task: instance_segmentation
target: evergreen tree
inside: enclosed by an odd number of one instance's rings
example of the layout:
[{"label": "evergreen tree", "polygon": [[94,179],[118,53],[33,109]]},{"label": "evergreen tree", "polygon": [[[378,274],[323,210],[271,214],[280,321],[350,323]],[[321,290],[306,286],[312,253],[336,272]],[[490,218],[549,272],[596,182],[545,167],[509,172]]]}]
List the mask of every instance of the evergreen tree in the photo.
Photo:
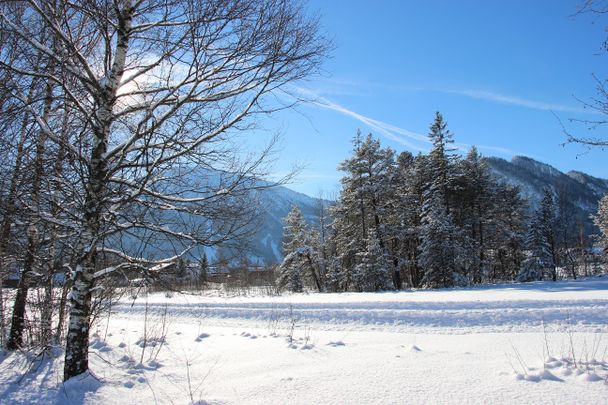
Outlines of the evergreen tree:
[{"label": "evergreen tree", "polygon": [[387,289],[386,274],[396,289],[404,284],[413,287],[445,287],[499,280],[513,280],[522,270],[526,202],[520,197],[519,188],[500,183],[492,176],[485,160],[473,146],[465,160],[452,153],[453,136],[441,114],[437,113],[429,133],[433,148],[429,154],[415,156],[405,151],[395,159],[393,150],[382,148],[379,142],[370,136],[362,138],[359,132],[354,141],[353,155],[338,166],[345,173],[338,203],[329,210],[332,218],[331,233],[327,244],[332,247],[324,261],[328,288],[333,291],[357,290],[370,291]]},{"label": "evergreen tree", "polygon": [[475,283],[480,283],[487,274],[489,266],[487,254],[488,246],[487,242],[489,230],[492,220],[492,207],[495,203],[494,197],[495,193],[495,182],[492,180],[487,164],[474,145],[468,153],[465,159],[458,162],[457,173],[458,179],[456,188],[458,192],[454,193],[453,214],[456,224],[464,230],[463,236],[465,245],[471,246],[469,279]]},{"label": "evergreen tree", "polygon": [[389,250],[393,256],[393,262],[397,262],[396,266],[403,275],[404,284],[418,288],[422,277],[417,257],[420,238],[420,220],[423,190],[423,186],[426,181],[424,177],[425,156],[419,155],[415,157],[410,152],[402,152],[398,157],[394,175],[392,179],[390,200],[386,231],[389,242]]},{"label": "evergreen tree", "polygon": [[593,218],[594,223],[598,227],[600,231],[600,235],[599,240],[605,256],[608,256],[608,193],[598,202],[598,209],[597,213]]},{"label": "evergreen tree", "polygon": [[293,262],[294,257],[290,254],[291,255],[286,256],[284,260],[279,268],[279,275],[277,278],[277,285],[282,288],[286,288],[288,291],[295,292],[302,292],[304,287],[302,274],[301,270],[301,266]]},{"label": "evergreen tree", "polygon": [[[378,140],[369,135],[363,140],[359,131],[354,140],[354,146],[353,156],[342,162],[338,168],[347,174],[341,179],[342,187],[339,200],[331,212],[334,220],[332,225],[337,256],[339,266],[333,268],[330,278],[344,289],[348,289],[351,285],[352,273],[359,262],[358,254],[366,250],[368,237],[374,236],[378,242],[380,248],[386,255],[387,249],[386,221],[389,214],[389,209],[391,190],[391,177],[394,173],[394,151],[389,148],[382,149]],[[396,280],[394,287],[399,288],[401,283]],[[399,271],[393,265],[393,274]]]},{"label": "evergreen tree", "polygon": [[379,242],[374,235],[370,235],[366,242],[366,249],[362,252],[358,253],[358,263],[355,268],[353,276],[354,283],[358,291],[380,291],[393,289],[393,282],[391,279],[390,265],[385,253],[380,246]]},{"label": "evergreen tree", "polygon": [[523,281],[527,281],[537,279],[542,279],[548,271],[553,281],[557,280],[556,261],[555,238],[555,230],[554,230],[556,214],[555,204],[551,190],[546,187],[543,192],[543,197],[540,204],[533,217],[530,226],[530,230],[527,241],[529,248],[529,256],[526,261],[523,272],[518,276],[518,280]]},{"label": "evergreen tree", "polygon": [[453,184],[454,180],[453,170],[455,157],[450,154],[451,150],[449,146],[453,141],[451,132],[448,130],[441,114],[437,111],[435,120],[430,129],[429,137],[433,145],[432,149],[427,159],[428,181],[424,188],[421,215],[421,240],[419,258],[419,262],[424,272],[423,285],[430,287],[450,287],[462,276],[465,253],[462,241],[463,235],[453,221],[449,200],[450,188]]},{"label": "evergreen tree", "polygon": [[317,233],[309,228],[305,221],[301,211],[298,207],[294,206],[288,214],[284,221],[283,251],[284,259],[280,267],[279,276],[277,280],[278,285],[294,292],[302,292],[306,281],[321,292],[322,289],[322,281],[319,274],[316,259],[317,255],[313,248],[315,241],[318,237]]},{"label": "evergreen tree", "polygon": [[487,239],[487,243],[490,247],[490,258],[492,271],[490,281],[499,281],[514,280],[522,269],[522,264],[524,260],[524,249],[527,202],[521,197],[519,187],[502,184],[498,184],[495,189],[494,197],[491,209],[493,220]]},{"label": "evergreen tree", "polygon": [[421,239],[420,252],[418,257],[420,265],[425,273],[421,282],[423,286],[431,288],[450,287],[461,283],[462,265],[465,258],[465,253],[460,241],[461,235],[459,229],[454,225],[450,215],[445,213],[442,201],[438,199],[429,203],[430,207],[421,230]]},{"label": "evergreen tree", "polygon": [[[430,201],[430,196],[437,198],[444,207],[445,213],[450,213],[450,205],[449,201],[450,193],[450,187],[453,181],[453,169],[452,164],[456,156],[450,153],[454,150],[450,146],[453,142],[453,135],[447,128],[447,124],[440,113],[436,112],[435,120],[430,129],[429,138],[433,146],[428,158],[428,173],[430,177],[430,181],[425,190],[425,200]],[[425,211],[430,211],[430,206],[426,206]]]},{"label": "evergreen tree", "polygon": [[302,247],[309,245],[310,242],[308,232],[308,227],[301,211],[297,206],[293,206],[285,218],[284,223],[282,247],[283,255],[284,257]]},{"label": "evergreen tree", "polygon": [[207,256],[205,252],[203,250],[202,258],[201,256],[199,267],[199,275],[198,273],[199,282],[203,284],[207,282],[208,272],[209,268],[209,264]]}]

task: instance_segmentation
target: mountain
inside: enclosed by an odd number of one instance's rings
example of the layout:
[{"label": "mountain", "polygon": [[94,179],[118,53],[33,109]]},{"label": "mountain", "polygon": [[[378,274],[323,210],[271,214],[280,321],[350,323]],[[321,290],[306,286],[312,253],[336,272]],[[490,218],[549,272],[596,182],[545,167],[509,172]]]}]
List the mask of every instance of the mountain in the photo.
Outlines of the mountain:
[{"label": "mountain", "polygon": [[564,173],[549,165],[524,156],[515,156],[509,161],[491,156],[486,159],[493,174],[500,180],[510,184],[519,186],[522,194],[529,202],[532,210],[536,207],[542,198],[543,189],[547,187],[552,190],[557,202],[558,209],[571,224],[574,235],[578,234],[579,225],[583,225],[583,229],[586,235],[596,231],[589,215],[596,213],[599,199],[608,192],[608,180],[597,178],[581,172],[575,171]]},{"label": "mountain", "polygon": [[251,248],[251,259],[256,262],[261,263],[276,263],[282,260],[281,246],[283,229],[283,219],[294,206],[298,206],[307,222],[312,224],[318,223],[317,212],[320,200],[295,191],[283,186],[275,187],[259,191],[259,199],[263,213],[262,225],[255,236],[250,242]]}]

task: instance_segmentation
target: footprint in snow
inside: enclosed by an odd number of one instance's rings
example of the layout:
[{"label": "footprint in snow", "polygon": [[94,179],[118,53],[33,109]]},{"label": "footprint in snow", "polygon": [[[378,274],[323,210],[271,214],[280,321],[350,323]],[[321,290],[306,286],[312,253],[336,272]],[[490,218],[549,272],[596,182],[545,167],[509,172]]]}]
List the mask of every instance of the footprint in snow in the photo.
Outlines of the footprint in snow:
[{"label": "footprint in snow", "polygon": [[199,342],[206,338],[208,338],[210,335],[206,333],[203,333],[199,335],[195,340],[197,342]]},{"label": "footprint in snow", "polygon": [[414,345],[413,344],[410,348],[410,351],[413,352],[420,352],[422,351],[418,346]]},{"label": "footprint in snow", "polygon": [[334,347],[345,346],[345,343],[342,341],[331,341],[326,345],[329,346]]}]

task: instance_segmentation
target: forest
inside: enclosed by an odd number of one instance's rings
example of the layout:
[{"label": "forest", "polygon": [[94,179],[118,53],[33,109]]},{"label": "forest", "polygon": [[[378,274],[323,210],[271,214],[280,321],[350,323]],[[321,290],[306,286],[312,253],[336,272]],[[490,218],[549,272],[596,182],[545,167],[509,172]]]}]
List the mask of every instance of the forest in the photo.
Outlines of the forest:
[{"label": "forest", "polygon": [[521,194],[519,188],[497,180],[476,148],[472,147],[463,158],[457,152],[452,134],[441,114],[437,114],[428,134],[433,146],[429,154],[395,153],[391,148],[384,148],[371,134],[363,138],[360,133],[353,139],[353,155],[338,166],[343,173],[338,201],[324,210],[318,225],[308,226],[297,206],[285,218],[283,249],[285,260],[281,265],[278,283],[291,291],[302,291],[304,287],[321,291],[373,291],[462,286],[510,281],[520,282],[569,278],[591,274],[589,268],[594,261],[601,260],[606,244],[608,196],[603,198],[593,219],[597,234],[587,237],[581,223],[573,223],[567,201],[561,201],[555,191],[547,187],[537,207],[532,206]]}]

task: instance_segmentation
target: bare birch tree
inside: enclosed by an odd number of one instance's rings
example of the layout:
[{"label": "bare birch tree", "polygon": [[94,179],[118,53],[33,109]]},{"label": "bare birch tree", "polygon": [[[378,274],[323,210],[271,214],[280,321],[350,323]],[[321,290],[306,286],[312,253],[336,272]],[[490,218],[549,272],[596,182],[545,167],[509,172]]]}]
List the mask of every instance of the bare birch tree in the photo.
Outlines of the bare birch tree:
[{"label": "bare birch tree", "polygon": [[[67,106],[73,128],[68,137],[62,136],[56,113],[46,117],[16,89],[10,94],[32,116],[41,134],[65,152],[65,158],[74,161],[70,175],[62,175],[62,186],[71,192],[71,206],[60,222],[46,212],[37,212],[44,221],[57,222],[77,236],[73,248],[78,255],[71,276],[72,282],[64,375],[65,379],[87,371],[92,292],[97,282],[122,269],[158,272],[198,245],[215,245],[252,229],[242,214],[251,211],[244,191],[261,186],[254,176],[264,159],[255,159],[239,164],[232,140],[236,134],[251,129],[256,123],[255,116],[288,107],[278,95],[291,83],[315,72],[327,51],[328,44],[320,35],[316,20],[308,18],[299,3],[287,0],[95,0],[63,1],[22,0],[1,9],[0,19],[3,30],[20,39],[22,57],[38,51],[46,63],[13,63],[2,54],[0,69],[11,77],[18,88],[23,78],[37,78],[52,84],[55,106]],[[169,257],[139,256],[120,248],[126,240],[143,239],[154,245],[169,241],[177,252]],[[38,21],[54,40],[52,48],[37,39]],[[121,258],[118,265],[104,267],[102,257]],[[201,218],[195,230],[191,226],[195,217]],[[52,61],[54,69],[45,69]],[[209,177],[199,173],[217,173]]]}]

